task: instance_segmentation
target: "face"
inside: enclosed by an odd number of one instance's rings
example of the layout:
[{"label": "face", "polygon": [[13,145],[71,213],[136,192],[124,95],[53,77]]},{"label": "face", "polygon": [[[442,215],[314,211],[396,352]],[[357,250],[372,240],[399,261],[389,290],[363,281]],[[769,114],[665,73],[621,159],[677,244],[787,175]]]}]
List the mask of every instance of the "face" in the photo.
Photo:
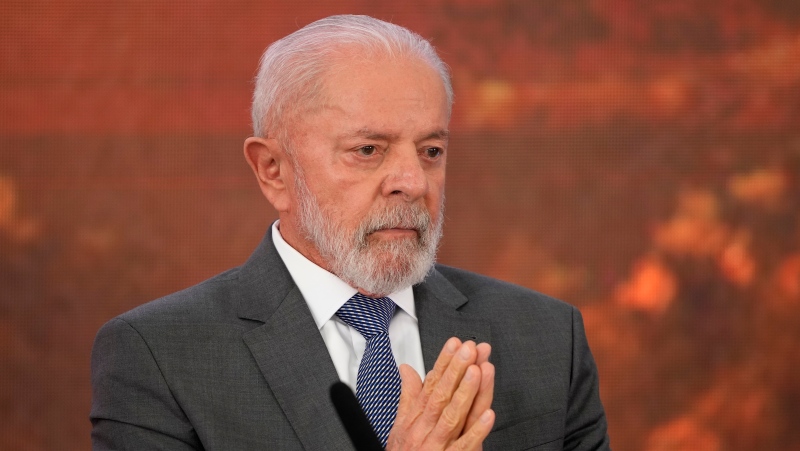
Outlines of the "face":
[{"label": "face", "polygon": [[290,244],[313,261],[369,295],[385,295],[403,287],[421,281],[432,265],[441,232],[447,145],[448,106],[443,85],[436,71],[422,62],[411,59],[367,59],[356,56],[336,63],[324,78],[323,94],[324,106],[289,124],[294,174],[291,206],[281,213],[281,233]]}]

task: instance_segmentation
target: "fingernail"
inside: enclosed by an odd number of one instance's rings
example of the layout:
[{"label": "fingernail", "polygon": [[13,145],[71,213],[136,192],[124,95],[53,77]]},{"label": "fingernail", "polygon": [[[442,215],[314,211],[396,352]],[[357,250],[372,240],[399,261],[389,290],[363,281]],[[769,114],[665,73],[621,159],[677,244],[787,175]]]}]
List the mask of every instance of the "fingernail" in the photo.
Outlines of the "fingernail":
[{"label": "fingernail", "polygon": [[490,422],[491,418],[491,410],[489,409],[487,409],[479,418],[482,423],[486,424]]},{"label": "fingernail", "polygon": [[468,360],[471,355],[471,352],[469,347],[465,344],[463,344],[459,353],[459,357],[464,360]]},{"label": "fingernail", "polygon": [[471,369],[471,368],[472,367],[468,368],[465,374],[464,379],[465,381],[469,381],[473,379],[474,377],[474,373]]}]

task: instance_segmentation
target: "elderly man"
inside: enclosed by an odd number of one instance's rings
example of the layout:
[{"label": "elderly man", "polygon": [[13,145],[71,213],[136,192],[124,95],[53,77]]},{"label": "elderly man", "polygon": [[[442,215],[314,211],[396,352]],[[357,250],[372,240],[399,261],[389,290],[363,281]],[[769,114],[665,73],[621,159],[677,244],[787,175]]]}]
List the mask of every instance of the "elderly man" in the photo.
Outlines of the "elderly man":
[{"label": "elderly man", "polygon": [[328,396],[328,388],[339,379],[353,388],[378,439],[389,449],[607,449],[608,442],[595,365],[587,345],[579,312],[573,307],[531,291],[457,269],[433,264],[442,226],[449,121],[453,96],[447,69],[428,42],[404,28],[364,16],[334,16],[315,22],[269,46],[262,59],[253,100],[254,137],[245,140],[244,153],[263,193],[280,215],[247,263],[195,286],[145,305],[110,321],[98,333],[92,357],[93,404],[91,413],[94,449],[321,450],[352,449]]}]

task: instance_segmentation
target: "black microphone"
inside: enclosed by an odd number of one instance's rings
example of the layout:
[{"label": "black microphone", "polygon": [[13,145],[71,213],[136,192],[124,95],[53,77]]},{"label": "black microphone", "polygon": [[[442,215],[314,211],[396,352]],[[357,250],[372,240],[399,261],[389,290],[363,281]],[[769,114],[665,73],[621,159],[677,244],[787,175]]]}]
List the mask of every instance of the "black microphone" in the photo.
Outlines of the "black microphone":
[{"label": "black microphone", "polygon": [[339,418],[346,430],[348,435],[357,451],[385,451],[369,422],[356,397],[353,393],[349,386],[342,382],[338,381],[333,384],[330,388],[330,396]]}]

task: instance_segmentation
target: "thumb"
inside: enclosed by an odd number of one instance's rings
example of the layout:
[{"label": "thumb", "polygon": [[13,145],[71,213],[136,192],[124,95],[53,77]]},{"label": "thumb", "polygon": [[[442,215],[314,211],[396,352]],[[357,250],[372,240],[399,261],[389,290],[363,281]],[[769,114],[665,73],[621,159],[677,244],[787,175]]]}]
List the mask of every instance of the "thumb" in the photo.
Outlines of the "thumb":
[{"label": "thumb", "polygon": [[406,418],[413,407],[415,401],[418,397],[422,390],[422,380],[416,371],[410,366],[402,363],[399,367],[399,371],[401,379],[401,390],[397,413],[397,420],[401,421]]}]

